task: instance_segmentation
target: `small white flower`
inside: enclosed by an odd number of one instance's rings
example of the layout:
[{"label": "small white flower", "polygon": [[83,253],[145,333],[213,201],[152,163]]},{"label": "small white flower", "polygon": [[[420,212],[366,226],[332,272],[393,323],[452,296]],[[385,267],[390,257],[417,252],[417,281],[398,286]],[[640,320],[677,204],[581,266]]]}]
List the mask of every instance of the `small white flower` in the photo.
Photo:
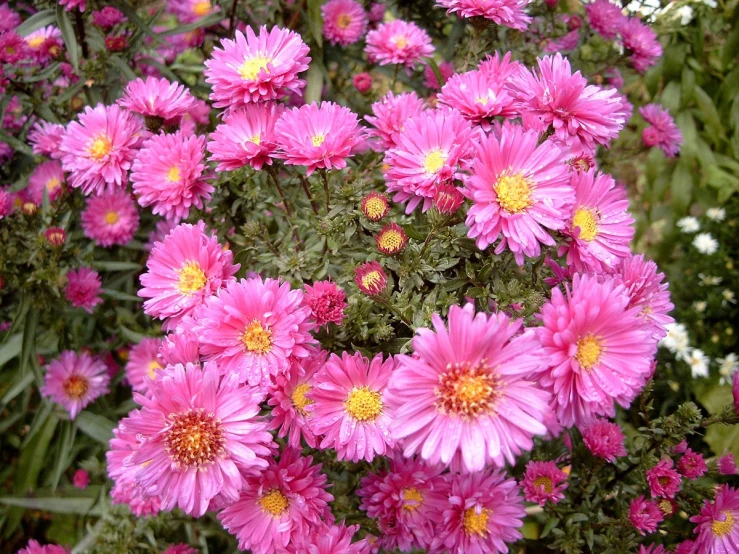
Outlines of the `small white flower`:
[{"label": "small white flower", "polygon": [[716,8],[717,6],[717,2],[714,0],[702,0],[702,3],[712,8]]},{"label": "small white flower", "polygon": [[682,219],[678,220],[677,225],[683,233],[694,233],[700,230],[700,225],[697,219],[691,216],[681,218]]},{"label": "small white flower", "polygon": [[695,238],[692,243],[695,248],[702,254],[711,255],[715,253],[718,249],[719,243],[708,233],[699,233]]},{"label": "small white flower", "polygon": [[724,358],[717,358],[716,361],[719,365],[719,373],[721,376],[720,382],[723,384],[731,383],[733,374],[739,369],[739,357],[734,353],[730,353]]},{"label": "small white flower", "polygon": [[719,276],[708,276],[702,273],[698,273],[701,280],[701,286],[717,286],[721,284],[723,278]]},{"label": "small white flower", "polygon": [[726,307],[728,303],[736,304],[735,294],[732,290],[728,289],[724,289],[722,292],[722,298],[723,296],[722,305],[724,307]]},{"label": "small white flower", "polygon": [[688,365],[690,366],[693,378],[702,377],[708,377],[709,373],[708,368],[710,360],[700,349],[693,349],[685,360]]},{"label": "small white flower", "polygon": [[706,216],[711,220],[719,222],[725,220],[726,213],[723,208],[709,208],[706,212]]},{"label": "small white flower", "polygon": [[667,325],[667,333],[663,339],[659,343],[659,345],[667,349],[674,354],[687,354],[689,346],[689,340],[686,327],[683,324],[674,322]]},{"label": "small white flower", "polygon": [[695,301],[693,305],[696,312],[701,313],[705,312],[705,311],[707,307],[707,302],[705,301]]}]

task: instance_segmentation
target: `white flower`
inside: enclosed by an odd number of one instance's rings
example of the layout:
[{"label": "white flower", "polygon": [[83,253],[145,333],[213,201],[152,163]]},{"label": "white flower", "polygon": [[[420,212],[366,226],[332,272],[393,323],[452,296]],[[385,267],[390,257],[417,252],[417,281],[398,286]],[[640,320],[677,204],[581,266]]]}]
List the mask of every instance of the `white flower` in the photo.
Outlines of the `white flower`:
[{"label": "white flower", "polygon": [[671,352],[679,356],[685,356],[688,354],[689,346],[689,340],[687,330],[683,324],[674,322],[667,325],[667,333],[664,338],[660,340],[659,345],[666,348]]},{"label": "white flower", "polygon": [[702,3],[712,8],[716,8],[717,6],[717,2],[714,0],[702,0]]},{"label": "white flower", "polygon": [[706,212],[706,216],[711,220],[719,222],[725,220],[726,213],[723,208],[709,208]]},{"label": "white flower", "polygon": [[731,383],[732,377],[739,367],[739,357],[734,353],[730,353],[724,358],[717,358],[716,361],[719,365],[719,373],[721,376],[720,380],[721,384]]},{"label": "white flower", "polygon": [[710,255],[714,254],[717,250],[719,245],[717,241],[708,233],[699,233],[695,238],[692,244],[699,252],[703,254]]},{"label": "white flower", "polygon": [[700,225],[698,221],[695,217],[689,216],[688,217],[684,217],[677,221],[677,225],[683,233],[692,233],[696,232],[700,229]]},{"label": "white flower", "polygon": [[709,377],[708,366],[711,360],[699,349],[693,349],[685,360],[687,364],[691,367],[692,376],[695,378],[700,377]]},{"label": "white flower", "polygon": [[684,6],[679,8],[678,12],[680,16],[681,20],[680,22],[683,26],[688,24],[692,20],[694,15],[694,11],[692,7],[688,6]]},{"label": "white flower", "polygon": [[717,286],[721,284],[723,278],[719,276],[714,276],[706,275],[702,273],[698,273],[701,280],[701,286]]},{"label": "white flower", "polygon": [[698,301],[694,302],[694,308],[696,312],[701,313],[705,312],[705,311],[707,307],[707,302],[705,301]]},{"label": "white flower", "polygon": [[725,308],[728,303],[736,304],[735,294],[732,290],[728,289],[724,289],[722,292],[722,298],[723,296],[722,305]]}]

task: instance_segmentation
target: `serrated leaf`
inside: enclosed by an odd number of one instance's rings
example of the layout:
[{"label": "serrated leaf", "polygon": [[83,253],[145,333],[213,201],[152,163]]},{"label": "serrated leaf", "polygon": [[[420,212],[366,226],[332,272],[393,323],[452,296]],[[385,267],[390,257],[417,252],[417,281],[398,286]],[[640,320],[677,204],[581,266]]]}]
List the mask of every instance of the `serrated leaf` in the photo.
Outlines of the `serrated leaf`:
[{"label": "serrated leaf", "polygon": [[72,65],[75,69],[79,70],[79,47],[69,15],[61,4],[58,4],[56,12],[57,22],[62,35],[69,58]]}]

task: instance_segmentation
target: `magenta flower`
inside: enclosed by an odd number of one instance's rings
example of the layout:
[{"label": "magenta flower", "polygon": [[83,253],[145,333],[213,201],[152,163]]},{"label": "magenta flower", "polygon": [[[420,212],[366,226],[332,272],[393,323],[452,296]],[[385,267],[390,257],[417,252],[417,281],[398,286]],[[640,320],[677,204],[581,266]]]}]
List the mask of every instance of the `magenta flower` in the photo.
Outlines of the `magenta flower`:
[{"label": "magenta flower", "polygon": [[609,0],[596,0],[584,5],[585,9],[590,26],[605,39],[614,39],[620,31],[622,25],[626,22],[627,18],[623,15],[621,7],[613,3]]},{"label": "magenta flower", "polygon": [[355,273],[354,280],[361,292],[370,296],[377,296],[384,292],[387,286],[387,277],[384,271],[378,262],[374,261],[362,264],[356,268]]},{"label": "magenta flower", "polygon": [[681,488],[681,476],[673,467],[673,461],[669,458],[663,458],[656,465],[645,472],[646,479],[650,489],[652,497],[659,497],[674,498],[676,494]]},{"label": "magenta flower", "polygon": [[109,392],[110,377],[104,363],[98,359],[85,352],[78,354],[73,351],[67,350],[61,353],[58,358],[52,361],[46,368],[44,383],[40,390],[42,396],[48,398],[64,407],[69,414],[71,420],[75,419],[80,412],[98,398]]},{"label": "magenta flower", "polygon": [[175,545],[171,545],[161,554],[200,554],[200,551],[183,543]]},{"label": "magenta flower", "polygon": [[249,103],[279,99],[293,92],[299,94],[305,86],[305,81],[298,79],[298,74],[307,70],[310,59],[307,55],[310,50],[298,34],[292,31],[275,27],[269,32],[265,26],[260,27],[258,36],[251,27],[247,26],[245,35],[240,31],[236,31],[234,40],[226,39],[221,40],[221,48],[214,48],[211,59],[205,61],[206,68],[204,74],[208,83],[212,85],[211,99],[215,107],[234,109]]},{"label": "magenta flower", "polygon": [[357,91],[363,94],[369,92],[372,86],[372,78],[370,74],[366,72],[362,72],[354,75],[352,80],[353,84]]},{"label": "magenta flower", "polygon": [[195,100],[184,85],[177,83],[173,83],[163,78],[159,79],[149,76],[145,81],[139,78],[128,83],[121,98],[117,101],[119,105],[147,118],[159,118],[166,121],[178,122],[183,115],[193,109]]},{"label": "magenta flower", "polygon": [[62,154],[60,150],[60,145],[66,130],[63,125],[39,120],[33,126],[27,137],[28,141],[33,147],[33,153],[47,155],[55,159],[60,158]]},{"label": "magenta flower", "polygon": [[365,116],[366,121],[375,128],[368,130],[368,137],[379,139],[379,148],[386,150],[392,148],[396,145],[397,136],[404,128],[406,122],[422,113],[426,108],[423,100],[413,91],[395,96],[391,90],[380,101],[373,103],[371,107],[374,116]]},{"label": "magenta flower", "polygon": [[321,6],[321,11],[323,18],[323,35],[334,45],[338,44],[345,46],[359,41],[365,34],[368,22],[368,17],[361,4],[354,0],[330,0]]},{"label": "magenta flower", "polygon": [[220,512],[218,517],[224,528],[236,537],[241,550],[248,550],[254,554],[273,554],[276,550],[281,552],[299,540],[310,528],[321,525],[321,521],[332,525],[333,519],[328,503],[334,499],[326,490],[327,477],[320,472],[321,464],[313,464],[312,456],[302,457],[298,449],[286,449],[281,453],[279,462],[273,462],[260,474],[245,478],[245,485],[238,500]]},{"label": "magenta flower", "polygon": [[59,0],[59,5],[65,6],[65,11],[73,11],[75,8],[79,8],[79,12],[84,12],[86,5],[86,0]]},{"label": "magenta flower", "polygon": [[688,448],[680,459],[677,464],[679,470],[682,475],[690,480],[694,480],[706,474],[708,470],[706,462],[703,456],[699,453],[695,452]]},{"label": "magenta flower", "polygon": [[669,550],[666,550],[664,546],[660,544],[652,544],[647,546],[641,545],[640,544],[638,554],[670,554]]},{"label": "magenta flower", "polygon": [[26,44],[26,55],[38,64],[45,64],[62,52],[62,37],[61,32],[56,26],[48,25],[30,33],[23,38]]},{"label": "magenta flower", "polygon": [[397,64],[402,64],[409,68],[413,68],[423,57],[430,56],[435,50],[428,34],[414,23],[401,20],[396,20],[386,23],[381,23],[378,27],[367,34],[365,52],[370,63],[375,63],[380,65]]},{"label": "magenta flower", "polygon": [[86,470],[82,469],[78,469],[74,474],[72,479],[73,487],[84,490],[90,483],[90,478],[89,474]]},{"label": "magenta flower", "polygon": [[126,378],[129,384],[134,391],[142,394],[148,394],[148,382],[147,377],[153,381],[156,377],[156,372],[162,369],[164,366],[158,356],[159,349],[163,342],[161,338],[144,338],[137,344],[130,349],[128,360],[125,367]]},{"label": "magenta flower", "polygon": [[554,503],[559,503],[564,497],[563,491],[567,489],[568,485],[567,480],[567,474],[558,468],[555,462],[551,461],[532,461],[527,462],[523,483],[522,483],[525,501],[538,503],[541,507],[545,505],[547,501]]},{"label": "magenta flower", "polygon": [[[727,476],[730,475],[736,475],[739,471],[737,467],[734,455],[731,453],[727,453],[718,458],[717,466],[719,474]],[[739,380],[738,378],[734,380]]]},{"label": "magenta flower", "polygon": [[60,144],[62,155],[61,159],[64,170],[70,174],[70,183],[72,187],[81,189],[84,195],[99,195],[106,191],[112,192],[118,190],[128,182],[127,174],[132,164],[143,135],[141,124],[135,116],[116,105],[108,106],[99,103],[95,108],[89,106],[78,116],[79,121],[74,121],[69,124]]},{"label": "magenta flower", "polygon": [[620,25],[619,31],[621,35],[624,48],[631,53],[630,59],[633,66],[638,72],[643,73],[650,67],[656,63],[657,59],[661,57],[663,51],[656,34],[650,26],[644,24],[636,18],[627,18],[627,20]]},{"label": "magenta flower", "polygon": [[46,191],[49,201],[53,203],[61,196],[64,191],[65,176],[60,163],[52,160],[41,163],[34,169],[29,178],[27,191],[29,199],[38,205],[42,204],[44,197],[44,191]]},{"label": "magenta flower", "polygon": [[464,202],[465,198],[461,191],[457,188],[451,185],[443,184],[437,187],[436,193],[433,199],[432,206],[439,212],[446,215],[453,215]]},{"label": "magenta flower", "polygon": [[570,176],[559,149],[548,140],[539,145],[539,135],[534,131],[525,131],[517,126],[504,125],[499,129],[499,135],[491,134],[481,140],[471,172],[462,191],[473,203],[467,214],[468,236],[476,240],[478,248],[485,249],[502,235],[502,239],[495,249],[495,254],[500,254],[507,248],[511,250],[519,265],[523,265],[524,255],[537,258],[541,252],[540,244],[552,246],[556,243],[545,229],[559,230],[565,227],[575,195],[569,182]]},{"label": "magenta flower", "polygon": [[323,435],[320,445],[320,449],[331,448],[336,450],[338,460],[349,460],[355,462],[361,460],[372,461],[376,455],[383,456],[393,448],[394,442],[389,436],[389,428],[394,412],[388,404],[386,388],[396,363],[390,355],[385,361],[380,353],[370,361],[359,353],[352,355],[344,351],[341,358],[334,353],[312,379],[313,387],[305,396],[314,402],[305,408],[310,414],[309,425],[314,435]]},{"label": "magenta flower", "polygon": [[673,554],[697,554],[696,550],[695,541],[686,540],[678,544]]},{"label": "magenta flower", "polygon": [[664,517],[658,505],[655,501],[647,499],[643,495],[631,501],[628,516],[629,520],[634,527],[643,537],[648,533],[652,533],[656,531],[660,522],[664,521]]},{"label": "magenta flower", "polygon": [[81,267],[77,270],[68,270],[66,274],[67,284],[64,291],[66,299],[71,303],[73,307],[81,307],[90,314],[93,312],[94,307],[103,302],[99,295],[102,288],[102,282],[97,272],[87,267]]},{"label": "magenta flower", "polygon": [[125,21],[126,19],[121,11],[110,6],[106,6],[101,10],[92,12],[93,22],[96,25],[100,27],[104,30],[110,30],[116,25]]},{"label": "magenta flower", "polygon": [[723,484],[719,489],[713,502],[706,499],[700,513],[690,518],[690,522],[697,523],[694,531],[698,536],[695,542],[696,552],[703,553],[720,554],[724,553],[739,552],[739,490]]},{"label": "magenta flower", "polygon": [[128,244],[132,240],[139,225],[139,215],[135,203],[129,193],[122,190],[117,192],[110,192],[97,196],[92,196],[87,198],[85,210],[81,213],[81,221],[83,230],[86,237],[94,240],[97,245],[105,247]]},{"label": "magenta flower", "polygon": [[473,306],[469,304],[464,307],[452,306],[449,311],[448,330],[439,314],[432,317],[434,329],[419,328],[412,342],[414,356],[397,356],[398,366],[391,378],[388,390],[389,404],[396,412],[391,424],[391,437],[403,442],[403,452],[407,457],[417,453],[428,463],[458,464],[468,471],[480,471],[489,463],[501,467],[507,462],[514,463],[516,456],[533,447],[533,436],[546,434],[549,395],[537,387],[531,376],[546,367],[546,360],[540,356],[536,339],[532,331],[523,331],[522,320],[511,320],[503,313],[488,315],[481,313],[475,314]]},{"label": "magenta flower", "polygon": [[739,417],[739,371],[735,371],[733,378],[732,391],[734,402],[735,411]]},{"label": "magenta flower", "polygon": [[306,166],[307,176],[317,169],[343,169],[346,165],[346,158],[351,157],[353,148],[360,144],[365,138],[363,129],[359,126],[357,115],[347,108],[331,102],[323,102],[319,104],[313,103],[285,111],[276,122],[274,129],[274,136],[277,147],[276,157],[284,160],[284,164]]},{"label": "magenta flower", "polygon": [[0,63],[16,64],[28,56],[26,41],[13,30],[7,30],[9,31],[0,33]]},{"label": "magenta flower", "polygon": [[160,219],[156,224],[153,230],[149,233],[147,242],[144,246],[144,250],[150,252],[153,248],[156,242],[163,242],[169,233],[177,227],[177,224],[170,220],[164,219]]},{"label": "magenta flower", "polygon": [[627,451],[624,445],[625,437],[619,425],[605,420],[597,419],[595,422],[582,429],[582,433],[584,442],[589,451],[595,456],[605,460],[610,463],[613,463],[617,457],[622,457],[627,455]]},{"label": "magenta flower", "polygon": [[358,529],[360,525],[347,526],[343,524],[337,525],[325,525],[311,526],[309,534],[300,534],[294,537],[295,552],[303,552],[311,554],[369,554],[375,550],[366,538],[352,543],[352,538]]},{"label": "magenta flower", "polygon": [[70,549],[57,545],[42,545],[33,539],[30,539],[26,547],[19,550],[16,554],[70,554]]},{"label": "magenta flower", "polygon": [[167,4],[168,11],[176,15],[182,23],[193,23],[215,11],[219,11],[218,5],[213,5],[210,0],[169,0]]},{"label": "magenta flower", "polygon": [[438,67],[442,82],[440,83],[436,74],[430,64],[426,64],[424,68],[424,86],[429,89],[434,90],[440,90],[442,87],[455,72],[455,68],[453,62],[443,61],[437,65]]},{"label": "magenta flower", "polygon": [[527,15],[524,10],[531,0],[437,0],[437,5],[448,8],[448,13],[457,13],[463,18],[481,17],[491,20],[498,25],[503,25],[521,31],[525,31],[531,21],[531,17]]},{"label": "magenta flower", "polygon": [[329,279],[328,280],[314,282],[313,286],[305,284],[303,304],[311,309],[311,316],[318,328],[324,326],[328,329],[330,322],[341,326],[344,316],[344,311],[346,307],[346,296],[343,290],[334,282]]},{"label": "magenta flower", "polygon": [[517,112],[513,100],[504,84],[494,79],[491,72],[485,72],[478,70],[468,71],[469,72],[454,75],[446,82],[437,98],[439,102],[457,110],[467,119],[476,124],[482,125],[483,129],[489,130],[492,118],[496,116],[509,117],[515,116]]},{"label": "magenta flower", "polygon": [[642,117],[651,125],[644,129],[642,137],[645,145],[649,147],[657,146],[664,152],[667,157],[673,157],[679,153],[681,144],[683,142],[681,133],[674,120],[667,109],[662,108],[659,104],[649,104],[638,109]]}]

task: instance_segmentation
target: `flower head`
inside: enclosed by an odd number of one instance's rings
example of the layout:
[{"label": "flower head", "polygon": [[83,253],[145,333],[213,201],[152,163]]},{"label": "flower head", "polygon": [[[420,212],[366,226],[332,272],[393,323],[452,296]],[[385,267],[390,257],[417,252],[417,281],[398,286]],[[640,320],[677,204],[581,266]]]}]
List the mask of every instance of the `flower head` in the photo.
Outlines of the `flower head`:
[{"label": "flower head", "polygon": [[106,6],[100,10],[92,12],[93,22],[96,25],[100,27],[104,30],[110,30],[116,25],[125,21],[126,19],[121,11],[111,6]]},{"label": "flower head", "polygon": [[676,493],[681,489],[681,476],[673,467],[673,461],[669,458],[663,458],[654,466],[645,472],[647,482],[649,485],[652,497],[661,497],[674,498]]},{"label": "flower head", "polygon": [[689,479],[694,480],[708,472],[707,465],[703,456],[699,453],[695,452],[688,448],[678,462],[677,465],[680,472],[683,476]]},{"label": "flower head", "polygon": [[86,470],[82,469],[78,469],[73,475],[72,482],[74,487],[80,489],[86,489],[90,482],[90,478],[89,474]]},{"label": "flower head", "polygon": [[57,545],[50,544],[48,545],[42,545],[33,539],[30,539],[26,547],[19,550],[16,554],[70,554],[70,549]]},{"label": "flower head", "polygon": [[61,196],[64,191],[65,177],[60,162],[51,160],[41,163],[34,170],[29,178],[29,184],[27,190],[29,199],[39,205],[43,202],[45,191],[49,201],[53,203]]},{"label": "flower head", "polygon": [[102,282],[97,272],[87,267],[81,267],[77,270],[68,270],[66,274],[67,284],[64,291],[66,299],[75,307],[81,307],[89,313],[92,313],[95,306],[103,302],[99,296],[102,286]]},{"label": "flower head", "polygon": [[396,96],[390,91],[380,101],[373,103],[371,107],[374,116],[365,116],[366,121],[375,128],[368,130],[368,136],[379,139],[379,147],[384,150],[391,148],[396,145],[397,134],[404,130],[406,121],[415,117],[422,113],[426,108],[423,100],[419,98],[415,92],[404,93]]},{"label": "flower head", "polygon": [[448,8],[448,13],[457,13],[464,18],[481,17],[491,20],[498,25],[503,25],[521,31],[525,31],[531,21],[531,17],[527,15],[524,10],[531,0],[437,0],[437,5]]},{"label": "flower head", "polygon": [[347,526],[343,524],[337,525],[320,525],[311,527],[309,534],[295,536],[294,546],[297,552],[309,554],[370,554],[373,550],[367,538],[352,543],[352,538],[358,529],[360,525]]},{"label": "flower head", "polygon": [[58,227],[49,227],[45,232],[45,236],[49,244],[56,247],[62,246],[65,242],[67,237],[66,231],[62,228]]},{"label": "flower head", "polygon": [[372,86],[372,76],[366,72],[354,74],[352,81],[354,86],[358,92],[364,94],[370,91]]},{"label": "flower head", "polygon": [[442,184],[437,187],[436,193],[433,199],[432,205],[439,213],[446,215],[453,215],[459,208],[463,204],[465,199],[463,194],[458,188],[448,184]]},{"label": "flower head", "polygon": [[696,523],[696,527],[694,531],[698,536],[695,542],[696,552],[717,553],[726,553],[739,551],[739,490],[723,484],[719,489],[713,502],[706,499],[699,515],[690,517],[690,521]]},{"label": "flower head", "polygon": [[99,196],[87,197],[86,207],[81,216],[82,225],[85,236],[95,241],[99,246],[108,247],[115,245],[125,245],[131,241],[139,225],[139,215],[135,203],[128,192],[122,191],[105,193]]},{"label": "flower head", "polygon": [[[183,327],[177,327],[170,333],[164,336],[159,347],[158,354],[158,360],[162,368],[171,365],[181,364],[186,365],[187,363],[200,364],[200,359],[198,337],[190,330]],[[152,365],[151,369],[156,370],[158,369]]]},{"label": "flower head", "polygon": [[50,156],[56,159],[61,157],[60,145],[66,130],[63,125],[39,120],[34,124],[29,133],[27,139],[32,146],[34,154],[41,154]]},{"label": "flower head", "polygon": [[655,501],[647,499],[642,495],[632,501],[629,508],[629,520],[636,530],[643,536],[656,531],[660,522],[662,522],[664,518],[663,514],[658,505]]},{"label": "flower head", "polygon": [[638,72],[643,73],[650,67],[655,64],[658,58],[662,56],[662,47],[658,40],[656,33],[651,27],[642,23],[638,18],[627,18],[627,20],[620,25],[619,31],[621,35],[624,48],[631,53],[630,59],[634,67]]},{"label": "flower head", "polygon": [[620,6],[611,2],[610,0],[596,0],[585,5],[585,9],[590,26],[605,39],[615,39],[620,30],[621,26],[625,23],[627,18],[623,14]]},{"label": "flower head", "polygon": [[390,210],[388,198],[383,194],[372,191],[361,200],[360,208],[365,217],[370,221],[375,222],[379,221],[385,217]]},{"label": "flower head", "polygon": [[542,506],[549,500],[553,503],[557,503],[564,498],[563,491],[567,489],[567,474],[557,467],[556,463],[551,461],[545,462],[532,461],[527,464],[523,484],[524,499],[530,502],[535,502]]},{"label": "flower head", "polygon": [[184,543],[181,543],[176,545],[171,545],[161,554],[200,554],[199,550],[195,549]]},{"label": "flower head", "polygon": [[149,76],[145,81],[140,78],[129,82],[124,90],[122,98],[117,101],[119,105],[147,118],[158,118],[164,121],[173,121],[178,122],[183,115],[193,109],[195,100],[185,86],[179,83],[173,83],[163,78],[159,79]]},{"label": "flower head", "polygon": [[29,54],[27,45],[25,40],[21,37],[13,29],[0,33],[0,63],[16,64],[25,58]]},{"label": "flower head", "polygon": [[667,109],[662,108],[659,104],[649,104],[638,109],[642,117],[651,125],[643,130],[643,140],[646,146],[651,147],[657,146],[664,152],[667,157],[673,157],[679,152],[682,142],[682,135],[674,120]]},{"label": "flower head", "polygon": [[63,406],[69,414],[71,420],[75,419],[80,412],[99,397],[109,393],[110,377],[103,362],[84,352],[78,354],[73,351],[65,350],[47,366],[44,383],[40,390],[42,396],[46,397]]},{"label": "flower head", "polygon": [[627,451],[624,445],[625,437],[619,425],[615,423],[599,419],[582,430],[583,439],[586,446],[591,453],[595,456],[611,463],[618,457],[627,456]]},{"label": "flower head", "polygon": [[345,46],[356,42],[362,38],[365,34],[368,22],[368,17],[361,4],[354,0],[330,0],[320,7],[324,22],[323,33],[330,43]]},{"label": "flower head", "polygon": [[204,17],[209,15],[215,11],[219,10],[217,3],[210,0],[170,0],[167,4],[168,10],[177,16],[182,23],[193,23]]},{"label": "flower head", "polygon": [[164,368],[158,355],[159,349],[162,344],[162,339],[158,338],[143,338],[141,342],[131,348],[125,368],[126,378],[129,384],[134,391],[142,394],[146,394],[148,390],[148,382],[147,377],[153,380],[156,378],[156,372]]},{"label": "flower head", "polygon": [[312,286],[308,285],[304,285],[304,292],[303,304],[311,309],[311,316],[317,327],[321,327],[325,325],[328,330],[329,323],[334,323],[338,325],[342,323],[346,306],[346,296],[343,290],[334,282],[329,279],[325,281],[316,281]]},{"label": "flower head", "polygon": [[480,124],[486,129],[490,129],[490,123],[495,116],[510,117],[516,115],[517,109],[514,105],[514,99],[509,93],[503,82],[497,80],[491,72],[478,70],[452,75],[442,88],[438,98],[439,102],[457,110],[467,119],[476,124]]},{"label": "flower head", "polygon": [[455,72],[455,68],[453,62],[443,61],[437,65],[441,78],[441,82],[432,68],[431,64],[426,64],[424,68],[424,86],[429,89],[434,90],[440,90],[448,80]]},{"label": "flower head", "polygon": [[387,285],[387,276],[378,262],[374,261],[362,264],[355,269],[355,282],[362,292],[370,296],[376,296],[383,292]]},{"label": "flower head", "polygon": [[378,251],[386,255],[394,255],[400,253],[405,247],[408,241],[408,237],[403,228],[394,222],[386,225],[382,228],[378,235],[375,236]]},{"label": "flower head", "polygon": [[[739,471],[736,464],[735,458],[733,453],[726,453],[718,459],[717,467],[720,475],[736,475]],[[739,413],[739,409],[737,409],[738,414]]]},{"label": "flower head", "polygon": [[698,252],[702,254],[709,255],[715,254],[718,249],[719,245],[718,241],[709,233],[698,233],[695,237],[692,243]]},{"label": "flower head", "polygon": [[401,64],[411,68],[423,57],[429,56],[435,52],[429,35],[414,23],[401,20],[396,20],[391,22],[381,24],[367,34],[365,52],[370,63],[376,63],[380,65]]}]

